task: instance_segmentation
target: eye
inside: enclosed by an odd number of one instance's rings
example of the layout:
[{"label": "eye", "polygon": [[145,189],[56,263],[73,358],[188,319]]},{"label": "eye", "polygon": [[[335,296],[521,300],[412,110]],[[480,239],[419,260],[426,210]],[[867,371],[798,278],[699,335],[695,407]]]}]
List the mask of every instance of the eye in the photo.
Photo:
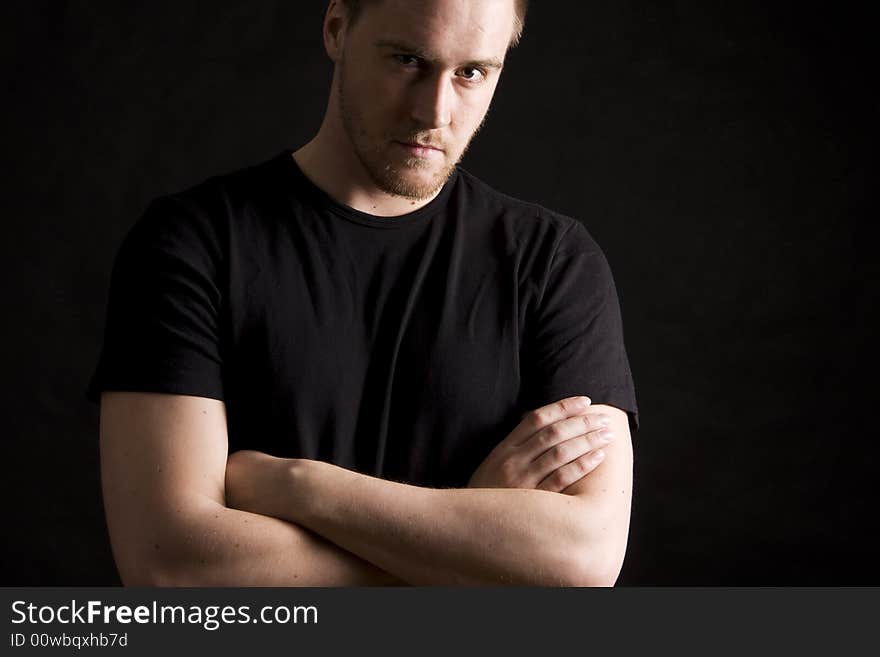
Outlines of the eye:
[{"label": "eye", "polygon": [[465,67],[460,70],[460,74],[467,82],[480,82],[486,78],[486,72],[481,69],[474,67]]},{"label": "eye", "polygon": [[421,62],[417,56],[404,54],[397,54],[392,56],[397,62],[406,67],[418,67]]}]

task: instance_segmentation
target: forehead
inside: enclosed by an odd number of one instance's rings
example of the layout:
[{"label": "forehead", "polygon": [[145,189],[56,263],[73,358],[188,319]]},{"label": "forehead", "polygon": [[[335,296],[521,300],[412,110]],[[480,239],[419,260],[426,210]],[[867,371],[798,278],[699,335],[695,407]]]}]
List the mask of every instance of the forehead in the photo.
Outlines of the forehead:
[{"label": "forehead", "polygon": [[374,42],[383,41],[403,42],[440,57],[458,58],[491,57],[503,59],[514,30],[515,13],[514,0],[385,0],[365,10],[362,19]]}]

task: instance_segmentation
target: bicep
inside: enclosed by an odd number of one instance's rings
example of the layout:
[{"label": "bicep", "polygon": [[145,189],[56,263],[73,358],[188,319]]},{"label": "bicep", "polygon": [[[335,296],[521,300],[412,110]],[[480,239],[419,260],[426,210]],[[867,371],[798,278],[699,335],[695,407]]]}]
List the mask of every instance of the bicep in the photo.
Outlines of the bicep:
[{"label": "bicep", "polygon": [[625,347],[621,310],[611,269],[605,256],[581,224],[576,223],[574,228],[568,232],[549,269],[543,294],[535,306],[528,330],[524,333],[522,353],[522,403],[525,409],[537,408],[571,396],[588,395],[593,401],[629,411],[635,427],[639,423],[633,380]]},{"label": "bicep", "polygon": [[594,539],[594,545],[600,550],[602,568],[608,575],[609,580],[616,580],[622,566],[628,538],[631,510],[633,478],[633,451],[627,413],[613,406],[596,404],[591,409],[611,417],[611,428],[615,436],[611,443],[603,447],[606,456],[602,463],[592,472],[564,490],[563,493],[575,496],[584,501],[591,535]]},{"label": "bicep", "polygon": [[188,514],[224,504],[224,483],[228,444],[225,409],[222,401],[200,397],[136,392],[104,392],[101,402],[100,437],[101,473],[105,512],[114,555],[123,580],[140,580],[144,569],[153,567],[174,549]]}]

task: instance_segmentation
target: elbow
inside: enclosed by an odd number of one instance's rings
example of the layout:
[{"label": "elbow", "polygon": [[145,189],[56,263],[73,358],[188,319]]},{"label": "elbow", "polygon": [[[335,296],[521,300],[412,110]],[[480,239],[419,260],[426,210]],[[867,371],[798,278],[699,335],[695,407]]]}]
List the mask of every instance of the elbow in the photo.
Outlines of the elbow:
[{"label": "elbow", "polygon": [[619,570],[606,564],[601,564],[591,560],[588,564],[577,564],[570,567],[559,577],[560,582],[563,587],[581,588],[586,587],[596,587],[609,588],[614,587],[619,575]]},{"label": "elbow", "polygon": [[[110,534],[115,563],[122,583],[126,587],[168,588],[212,586],[211,579],[216,579],[219,572],[218,564],[200,538],[204,532],[203,514],[189,514],[180,517],[180,524],[167,523],[160,528],[147,527],[140,531],[121,536]],[[216,526],[208,523],[209,528]]]},{"label": "elbow", "polygon": [[141,572],[120,577],[123,587],[160,588],[178,588],[209,586],[190,572],[174,571],[155,568],[153,569],[145,569]]},{"label": "elbow", "polygon": [[568,586],[577,587],[602,587],[609,588],[615,586],[622,570],[628,543],[629,528],[628,524],[596,517],[582,525],[582,531],[577,532],[569,553]]},{"label": "elbow", "polygon": [[158,567],[154,567],[146,573],[145,582],[142,586],[157,588],[197,587],[203,585],[191,570],[174,569]]},{"label": "elbow", "polygon": [[598,567],[593,563],[591,567],[578,569],[574,574],[569,586],[576,587],[598,587],[609,588],[614,587],[619,576],[619,569],[604,567]]},{"label": "elbow", "polygon": [[622,568],[624,557],[624,551],[607,546],[598,546],[594,544],[591,549],[582,549],[577,552],[583,556],[579,559],[568,569],[566,580],[566,586],[575,587],[599,587],[610,588],[615,586]]},{"label": "elbow", "polygon": [[117,568],[123,587],[154,588],[159,588],[183,586],[177,574],[163,568],[157,564],[144,564],[137,568]]},{"label": "elbow", "polygon": [[151,559],[149,560],[141,560],[134,564],[126,566],[118,564],[118,570],[123,586],[128,587],[161,588],[200,587],[209,585],[201,574],[202,569],[193,564],[177,560],[172,563],[170,560]]}]

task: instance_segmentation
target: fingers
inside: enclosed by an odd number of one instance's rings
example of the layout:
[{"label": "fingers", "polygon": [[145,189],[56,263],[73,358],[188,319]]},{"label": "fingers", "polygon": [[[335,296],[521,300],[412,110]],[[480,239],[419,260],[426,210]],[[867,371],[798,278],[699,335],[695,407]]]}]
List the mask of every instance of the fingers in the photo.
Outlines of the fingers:
[{"label": "fingers", "polygon": [[561,492],[590,473],[604,461],[605,454],[603,450],[599,449],[587,453],[569,463],[554,470],[538,484],[535,488],[554,492]]},{"label": "fingers", "polygon": [[[543,428],[532,435],[521,447],[523,454],[534,460],[546,459],[555,462],[558,466],[573,460],[582,454],[610,441],[611,432],[608,428],[611,418],[601,413],[590,413],[561,420]],[[583,437],[581,441],[571,441],[576,437]]]},{"label": "fingers", "polygon": [[603,457],[593,458],[601,448],[612,440],[613,436],[608,427],[611,417],[597,411],[590,412],[591,400],[585,397],[570,397],[526,413],[519,424],[509,436],[492,451],[501,459],[504,474],[502,479],[515,487],[535,488],[539,486],[558,493],[596,468]]},{"label": "fingers", "polygon": [[596,459],[595,455],[601,452],[601,448],[613,440],[613,432],[607,427],[611,420],[606,415],[596,413],[575,417],[560,421],[538,432],[521,449],[535,456],[533,462],[528,465],[529,474],[538,487],[559,492],[585,475],[598,466],[604,453]]},{"label": "fingers", "polygon": [[578,396],[566,398],[526,413],[517,427],[510,433],[509,438],[515,445],[519,445],[531,438],[534,434],[558,421],[582,414],[589,410],[592,401],[587,397]]},{"label": "fingers", "polygon": [[[546,450],[529,465],[529,470],[538,482],[552,476],[554,472],[561,470],[560,478],[569,477],[571,473],[579,474],[578,479],[598,464],[598,460],[594,465],[590,459],[590,455],[595,454],[612,441],[613,435],[609,429],[603,427],[598,429],[558,443]],[[561,483],[559,479],[554,482]],[[560,490],[569,484],[565,484]]]}]

